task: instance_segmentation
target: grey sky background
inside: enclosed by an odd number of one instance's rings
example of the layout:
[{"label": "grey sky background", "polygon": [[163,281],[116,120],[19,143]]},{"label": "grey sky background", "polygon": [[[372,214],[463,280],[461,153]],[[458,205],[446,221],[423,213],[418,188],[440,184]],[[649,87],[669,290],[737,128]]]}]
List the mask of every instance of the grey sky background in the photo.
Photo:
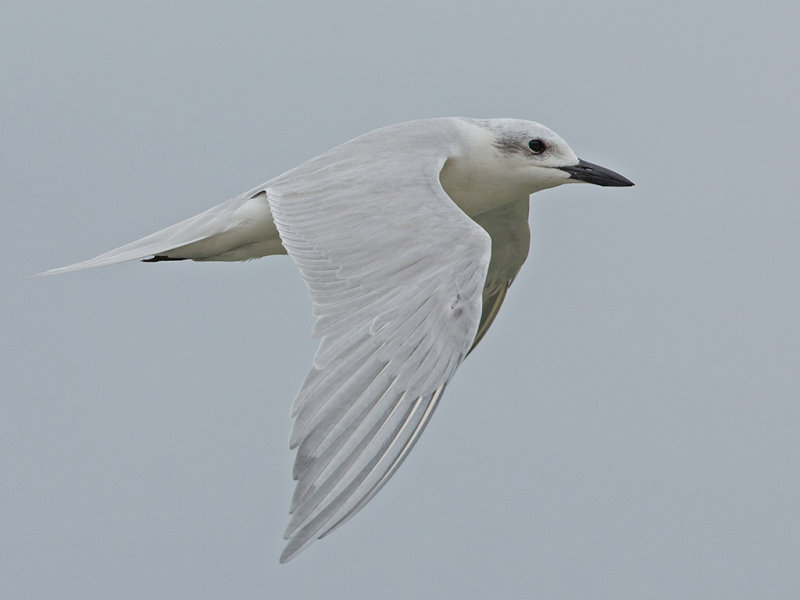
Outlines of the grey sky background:
[{"label": "grey sky background", "polygon": [[[794,2],[426,2],[357,2],[314,3],[6,2],[0,20],[2,245],[2,401],[0,405],[0,596],[7,598],[614,598],[797,598],[800,594],[800,385],[798,141],[798,9]],[[633,189],[565,186],[533,196],[533,250],[491,332],[458,372],[425,435],[394,479],[354,520],[283,567],[277,563],[292,487],[288,410],[313,356],[309,302],[297,272],[285,256],[241,264],[129,264],[40,280],[21,277],[94,255],[203,210],[360,133],[397,121],[447,115],[523,118],[543,122],[563,136],[580,157],[616,170],[637,182]]]}]

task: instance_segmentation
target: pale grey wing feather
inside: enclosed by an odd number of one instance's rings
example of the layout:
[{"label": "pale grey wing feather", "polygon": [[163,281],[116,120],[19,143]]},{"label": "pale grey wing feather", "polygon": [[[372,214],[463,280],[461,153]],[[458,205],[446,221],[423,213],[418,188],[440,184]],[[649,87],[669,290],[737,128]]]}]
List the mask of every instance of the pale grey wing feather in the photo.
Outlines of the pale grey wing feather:
[{"label": "pale grey wing feather", "polygon": [[482,312],[478,331],[470,351],[474,349],[488,331],[499,311],[506,296],[508,289],[528,256],[530,245],[530,230],[528,221],[530,201],[527,196],[516,201],[478,215],[474,220],[490,234],[492,242],[492,255],[483,292]]},{"label": "pale grey wing feather", "polygon": [[507,293],[508,285],[498,289],[493,289],[484,294],[482,312],[479,327],[472,345],[470,349],[470,353],[476,347],[486,334],[493,323],[501,307]]},{"label": "pale grey wing feather", "polygon": [[447,148],[409,140],[406,131],[407,152],[395,142],[384,156],[374,136],[368,152],[360,153],[359,140],[331,152],[326,161],[312,161],[305,170],[271,182],[267,194],[285,248],[296,263],[308,287],[317,321],[313,333],[321,339],[314,364],[293,405],[294,424],[290,444],[297,449],[294,477],[298,480],[286,536],[289,541],[280,560],[287,561],[315,539],[324,536],[358,511],[383,486],[408,453],[428,421],[445,386],[468,351],[479,325],[482,291],[491,253],[489,236],[454,205],[441,188],[437,175],[447,157]]}]

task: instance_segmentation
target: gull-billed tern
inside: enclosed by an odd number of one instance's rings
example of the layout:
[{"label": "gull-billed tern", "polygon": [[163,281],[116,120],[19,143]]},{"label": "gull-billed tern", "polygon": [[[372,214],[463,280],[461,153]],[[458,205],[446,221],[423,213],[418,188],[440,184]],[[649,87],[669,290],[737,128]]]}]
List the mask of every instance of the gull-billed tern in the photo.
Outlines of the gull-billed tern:
[{"label": "gull-billed tern", "polygon": [[297,451],[293,474],[297,482],[281,562],[290,560],[315,539],[322,538],[358,512],[392,476],[422,433],[456,368],[487,332],[529,251],[529,195],[537,191],[576,181],[606,186],[630,186],[634,184],[617,173],[579,159],[560,136],[538,123],[511,119],[438,118],[395,124],[357,137],[201,214],[86,261],[42,273],[46,275],[140,259],[149,262],[186,260],[237,261],[287,253],[297,265],[311,297],[316,320],[312,334],[320,340],[312,367],[292,406],[293,425],[289,446]]}]

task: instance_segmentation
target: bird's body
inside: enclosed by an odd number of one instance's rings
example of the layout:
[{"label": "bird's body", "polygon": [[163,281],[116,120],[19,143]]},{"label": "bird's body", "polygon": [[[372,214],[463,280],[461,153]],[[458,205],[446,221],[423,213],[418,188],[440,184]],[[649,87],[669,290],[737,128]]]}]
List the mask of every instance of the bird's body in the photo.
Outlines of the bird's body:
[{"label": "bird's body", "polygon": [[507,119],[440,118],[392,125],[351,140],[247,192],[194,217],[95,258],[45,273],[50,274],[138,259],[239,261],[287,252],[297,264],[309,290],[317,319],[312,335],[321,339],[313,366],[292,407],[294,423],[289,445],[297,450],[294,475],[297,480],[283,561],[290,559],[316,538],[323,537],[358,511],[394,473],[423,430],[453,372],[490,326],[510,285],[528,255],[530,235],[528,217],[530,193],[576,180],[620,186],[633,184],[613,172],[579,160],[563,140],[547,128],[532,122]]}]

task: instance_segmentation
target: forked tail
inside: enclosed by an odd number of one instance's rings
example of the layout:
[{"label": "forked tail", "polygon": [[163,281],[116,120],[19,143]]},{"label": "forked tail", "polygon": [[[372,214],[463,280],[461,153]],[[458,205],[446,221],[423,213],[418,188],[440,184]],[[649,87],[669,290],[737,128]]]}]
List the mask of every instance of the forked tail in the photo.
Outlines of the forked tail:
[{"label": "forked tail", "polygon": [[265,190],[257,190],[229,200],[197,215],[135,241],[104,253],[88,260],[38,273],[34,277],[45,276],[114,264],[143,258],[147,263],[170,260],[225,261],[241,261],[268,255],[285,253],[273,221]]}]

